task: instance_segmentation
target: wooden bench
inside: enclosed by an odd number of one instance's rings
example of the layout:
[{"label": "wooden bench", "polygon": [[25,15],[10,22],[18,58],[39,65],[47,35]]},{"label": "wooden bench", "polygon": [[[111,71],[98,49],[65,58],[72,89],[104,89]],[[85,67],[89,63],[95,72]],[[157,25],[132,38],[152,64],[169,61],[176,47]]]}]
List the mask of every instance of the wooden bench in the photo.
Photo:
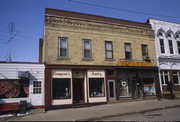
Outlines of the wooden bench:
[{"label": "wooden bench", "polygon": [[11,103],[6,103],[0,104],[0,113],[8,112],[9,111],[18,111],[19,109],[19,103],[18,102],[15,102]]}]

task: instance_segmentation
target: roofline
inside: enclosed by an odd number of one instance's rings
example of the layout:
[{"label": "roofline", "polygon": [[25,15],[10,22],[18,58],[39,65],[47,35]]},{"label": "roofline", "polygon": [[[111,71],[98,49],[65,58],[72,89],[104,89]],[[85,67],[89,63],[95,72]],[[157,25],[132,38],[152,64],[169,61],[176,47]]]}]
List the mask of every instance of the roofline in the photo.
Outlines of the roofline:
[{"label": "roofline", "polygon": [[129,25],[133,26],[146,28],[151,29],[151,25],[149,23],[145,23],[132,21],[120,19],[107,17],[103,16],[89,14],[77,12],[70,11],[57,9],[47,8],[45,8],[45,13],[46,17],[47,15],[63,17],[69,17],[82,19],[87,20],[101,21],[102,22],[113,23],[122,24]]},{"label": "roofline", "polygon": [[180,25],[180,23],[174,22],[163,20],[157,19],[149,18],[148,17],[147,22],[149,22],[149,20],[155,20],[165,22],[169,23],[176,24]]},{"label": "roofline", "polygon": [[5,63],[9,64],[13,63],[16,64],[14,63],[21,64],[43,64],[45,63],[33,62],[18,62],[14,61],[16,62],[12,61],[14,62],[1,61],[0,60],[0,65],[1,63]]}]

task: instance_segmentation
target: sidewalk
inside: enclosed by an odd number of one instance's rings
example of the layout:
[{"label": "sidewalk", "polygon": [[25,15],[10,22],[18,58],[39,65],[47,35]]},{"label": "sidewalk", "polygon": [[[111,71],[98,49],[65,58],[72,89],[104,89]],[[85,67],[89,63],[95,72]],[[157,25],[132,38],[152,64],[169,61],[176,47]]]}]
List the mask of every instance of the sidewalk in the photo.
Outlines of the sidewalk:
[{"label": "sidewalk", "polygon": [[8,121],[14,121],[12,120],[19,121],[73,121],[90,120],[101,119],[103,118],[117,116],[122,115],[133,114],[139,112],[145,112],[150,111],[163,109],[175,107],[180,107],[180,99],[176,99],[172,100],[168,99],[163,99],[159,100],[153,99],[149,99],[151,100],[146,100],[130,102],[118,103],[112,104],[108,104],[96,106],[87,107],[83,108],[73,108],[65,109],[53,110],[45,112],[46,113],[30,114],[25,116],[17,117],[13,117],[8,119]]}]

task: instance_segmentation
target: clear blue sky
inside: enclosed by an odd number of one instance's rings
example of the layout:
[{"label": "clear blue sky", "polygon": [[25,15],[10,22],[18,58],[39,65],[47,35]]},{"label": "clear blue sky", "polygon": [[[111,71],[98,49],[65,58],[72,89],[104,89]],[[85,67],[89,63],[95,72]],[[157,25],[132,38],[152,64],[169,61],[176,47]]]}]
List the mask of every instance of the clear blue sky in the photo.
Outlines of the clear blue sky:
[{"label": "clear blue sky", "polygon": [[45,8],[53,8],[66,10],[79,12],[92,14],[110,17],[128,20],[140,22],[146,22],[148,18],[151,18],[180,23],[180,5],[180,0],[76,0],[74,1],[85,2],[118,9],[123,9],[132,11],[136,11],[155,14],[171,16],[175,17],[179,17],[179,18],[172,18],[141,14],[124,12],[122,11],[104,8],[98,7],[96,6],[84,5],[68,1],[69,0],[0,0],[0,61],[6,61],[8,49],[7,41],[10,37],[10,23],[14,23],[15,27],[14,34],[19,31],[20,33],[13,39],[12,52],[12,61],[38,62],[38,54],[39,38],[43,38],[44,12]]}]

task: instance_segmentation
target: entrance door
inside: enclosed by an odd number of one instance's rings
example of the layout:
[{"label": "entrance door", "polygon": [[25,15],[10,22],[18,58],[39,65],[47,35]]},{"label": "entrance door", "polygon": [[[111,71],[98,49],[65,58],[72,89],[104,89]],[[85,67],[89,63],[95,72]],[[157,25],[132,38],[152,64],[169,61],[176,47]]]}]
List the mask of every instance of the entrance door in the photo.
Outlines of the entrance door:
[{"label": "entrance door", "polygon": [[121,79],[119,83],[119,97],[129,97],[129,91],[128,80],[126,79]]},{"label": "entrance door", "polygon": [[73,78],[73,103],[83,103],[84,101],[84,78]]},{"label": "entrance door", "polygon": [[115,80],[108,80],[108,88],[109,92],[108,93],[109,101],[115,101],[116,100],[115,87]]},{"label": "entrance door", "polygon": [[131,86],[132,90],[131,88],[132,95],[132,98],[138,98],[138,91],[137,82],[136,78],[132,78],[132,84],[131,82],[132,88]]}]

